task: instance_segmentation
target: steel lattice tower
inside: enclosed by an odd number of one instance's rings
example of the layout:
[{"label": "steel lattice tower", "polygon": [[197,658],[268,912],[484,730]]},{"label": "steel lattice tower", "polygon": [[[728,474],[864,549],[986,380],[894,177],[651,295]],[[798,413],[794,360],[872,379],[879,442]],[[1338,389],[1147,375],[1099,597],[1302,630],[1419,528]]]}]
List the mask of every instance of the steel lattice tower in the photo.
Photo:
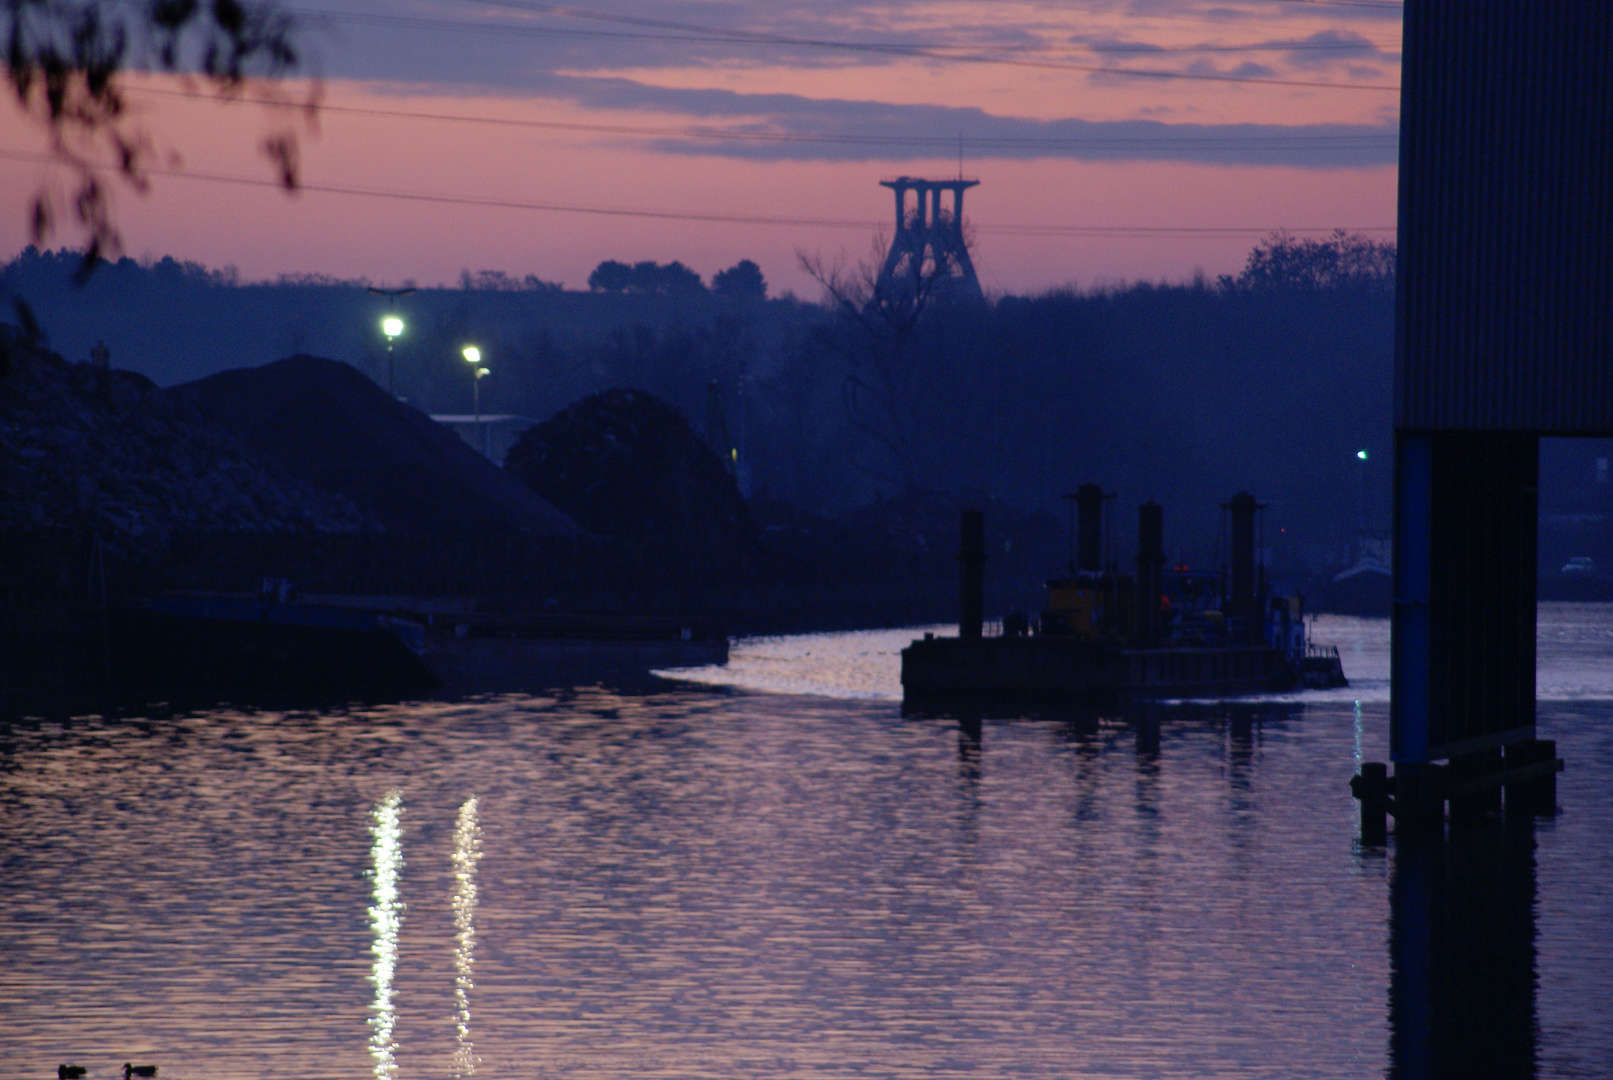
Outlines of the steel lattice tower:
[{"label": "steel lattice tower", "polygon": [[[895,192],[895,229],[890,248],[875,284],[879,294],[891,300],[908,300],[926,293],[935,300],[983,302],[983,295],[962,232],[962,203],[964,190],[980,183],[972,179],[925,180],[905,176],[879,182]],[[942,192],[952,191],[951,207],[943,207]],[[916,194],[915,201],[907,198],[910,191]]]}]

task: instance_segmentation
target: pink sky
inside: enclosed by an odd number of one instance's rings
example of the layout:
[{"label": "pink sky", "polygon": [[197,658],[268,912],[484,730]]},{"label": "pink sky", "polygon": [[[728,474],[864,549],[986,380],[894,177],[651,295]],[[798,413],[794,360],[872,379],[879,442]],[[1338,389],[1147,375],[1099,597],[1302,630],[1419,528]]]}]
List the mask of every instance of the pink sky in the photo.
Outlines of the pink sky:
[{"label": "pink sky", "polygon": [[[688,42],[690,30],[624,27],[646,38],[521,37],[518,32],[623,27],[610,16],[574,19],[426,1],[389,7],[417,23],[372,28],[358,16],[320,31],[324,103],[369,113],[327,111],[302,139],[304,193],[194,178],[194,174],[265,181],[272,173],[255,148],[277,119],[258,106],[133,94],[153,143],[192,177],[157,175],[149,196],[121,190],[115,206],[127,253],[236,265],[248,279],[301,271],[426,284],[456,281],[462,269],[495,269],[580,286],[601,259],[682,261],[708,276],[744,257],[756,260],[775,288],[817,295],[796,264],[796,251],[861,257],[893,213],[882,175],[955,175],[959,161],[946,141],[964,132],[964,171],[982,181],[965,199],[987,292],[1234,272],[1258,237],[1271,229],[1384,229],[1395,224],[1394,92],[1397,75],[1399,19],[1358,6],[1259,2],[1199,6],[1191,1],[1071,6],[837,3],[781,17],[762,4],[667,3],[629,9],[680,26],[737,28],[770,38],[766,48]],[[43,135],[11,104],[0,118],[0,164],[0,257],[25,246],[27,195],[52,177],[52,167],[19,158],[42,151]],[[380,192],[537,205],[840,222],[830,225],[698,221],[393,199]],[[1296,132],[1341,150],[1322,162],[1249,149]],[[930,54],[867,57],[833,48],[785,48],[798,40],[924,45]],[[1082,151],[1082,139],[1137,139],[1136,120],[1165,125],[1141,131],[1142,153]],[[1085,69],[1124,67],[1184,75],[1241,76],[1258,81],[1122,78]],[[822,141],[691,142],[677,134],[693,129]],[[488,122],[634,127],[661,136]],[[1230,232],[1058,233],[1089,227]],[[400,111],[477,119],[459,123],[376,114]],[[936,49],[1012,63],[937,61]],[[1181,136],[1191,148],[1161,154],[1156,141]],[[171,89],[163,80],[139,79],[136,90]],[[420,38],[445,42],[420,60]]]}]

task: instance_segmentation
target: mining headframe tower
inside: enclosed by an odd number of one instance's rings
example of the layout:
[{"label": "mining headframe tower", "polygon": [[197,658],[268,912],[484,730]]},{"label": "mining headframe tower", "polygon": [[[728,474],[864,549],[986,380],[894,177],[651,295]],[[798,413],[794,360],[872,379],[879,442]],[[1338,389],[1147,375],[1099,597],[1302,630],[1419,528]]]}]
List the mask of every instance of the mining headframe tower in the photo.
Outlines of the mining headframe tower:
[{"label": "mining headframe tower", "polygon": [[[895,193],[895,232],[875,286],[885,298],[911,301],[921,298],[934,300],[983,302],[984,297],[969,254],[962,229],[963,191],[980,183],[975,179],[928,180],[903,176],[879,181]],[[949,207],[943,204],[943,191],[952,193]]]}]

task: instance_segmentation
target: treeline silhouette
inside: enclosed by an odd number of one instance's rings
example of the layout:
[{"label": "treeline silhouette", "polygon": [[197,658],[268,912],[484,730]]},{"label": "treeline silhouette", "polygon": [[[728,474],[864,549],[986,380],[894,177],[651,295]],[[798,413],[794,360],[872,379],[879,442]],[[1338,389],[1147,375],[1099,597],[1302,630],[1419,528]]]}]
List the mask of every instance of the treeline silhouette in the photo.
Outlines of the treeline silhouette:
[{"label": "treeline silhouette", "polygon": [[[1134,507],[1148,498],[1166,505],[1167,545],[1174,558],[1214,559],[1221,501],[1245,487],[1267,502],[1266,541],[1279,563],[1336,565],[1362,525],[1382,529],[1388,517],[1393,321],[1393,247],[1340,234],[1322,241],[1273,236],[1254,249],[1242,274],[1217,279],[1002,297],[981,308],[932,308],[905,330],[900,350],[851,313],[786,297],[768,299],[760,271],[748,260],[715,276],[713,289],[682,265],[601,263],[586,293],[488,271],[464,274],[460,289],[425,289],[397,303],[410,328],[397,344],[398,393],[427,412],[468,412],[470,385],[458,349],[475,341],[494,372],[481,386],[483,410],[543,420],[584,396],[617,387],[648,390],[705,430],[714,381],[755,500],[828,516],[913,491],[944,492],[1064,516],[1063,494],[1092,479],[1116,494],[1117,558],[1129,558]],[[114,365],[136,369],[166,385],[299,352],[331,356],[385,381],[385,347],[375,325],[388,303],[363,291],[368,282],[305,277],[250,285],[234,273],[166,259],[146,266],[127,259],[102,267],[82,289],[71,284],[79,255],[28,250],[4,268],[4,286],[30,299],[55,348],[74,361],[105,339]]]},{"label": "treeline silhouette", "polygon": [[[652,261],[641,261],[631,265],[615,260],[607,260],[600,263],[590,275],[587,282],[589,289],[600,292],[677,295],[699,292],[707,288],[699,274],[677,260],[663,265]],[[714,275],[709,290],[718,295],[736,299],[765,300],[767,289],[765,278],[757,263],[745,259]]]}]

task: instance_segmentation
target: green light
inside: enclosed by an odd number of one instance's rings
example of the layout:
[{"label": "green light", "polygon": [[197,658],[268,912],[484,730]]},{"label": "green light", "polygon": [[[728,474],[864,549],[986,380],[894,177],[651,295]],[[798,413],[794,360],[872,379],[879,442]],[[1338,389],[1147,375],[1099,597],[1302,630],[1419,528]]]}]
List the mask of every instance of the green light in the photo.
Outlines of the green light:
[{"label": "green light", "polygon": [[462,355],[466,361],[474,365],[480,364],[481,360],[481,353],[478,347],[474,346],[466,346],[462,351]]},{"label": "green light", "polygon": [[380,322],[383,332],[389,339],[401,336],[404,330],[404,323],[402,319],[395,316],[387,316]]},{"label": "green light", "polygon": [[1358,459],[1364,461],[1368,459],[1368,452],[1365,450],[1359,450],[1356,455]]}]

